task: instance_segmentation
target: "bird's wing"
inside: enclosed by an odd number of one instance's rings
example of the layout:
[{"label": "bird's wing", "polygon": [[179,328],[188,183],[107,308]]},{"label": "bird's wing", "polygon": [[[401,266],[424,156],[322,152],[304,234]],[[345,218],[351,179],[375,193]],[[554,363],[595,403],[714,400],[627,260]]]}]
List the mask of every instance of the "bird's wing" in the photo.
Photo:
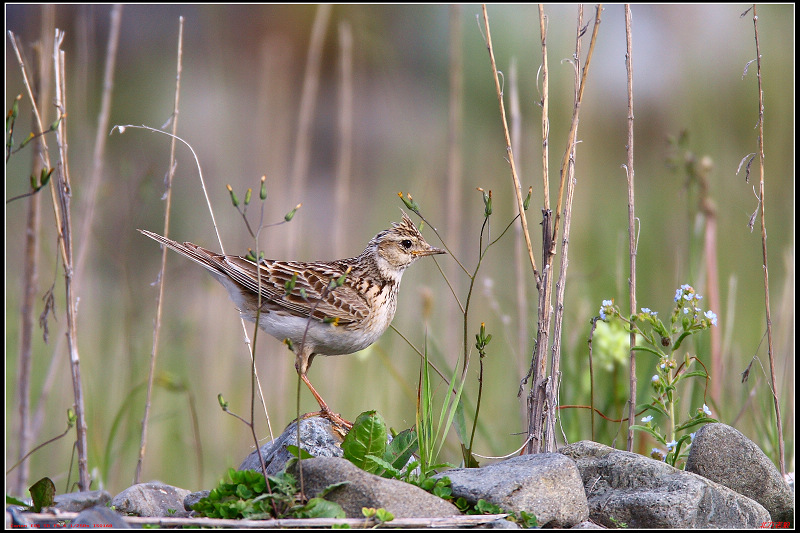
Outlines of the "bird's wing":
[{"label": "bird's wing", "polygon": [[[364,296],[347,277],[345,267],[337,263],[304,263],[289,261],[262,260],[258,266],[261,277],[261,294],[264,299],[293,315],[306,318],[310,315],[319,320],[330,321],[340,325],[345,325],[363,320],[369,315],[370,309]],[[220,267],[230,278],[255,294],[260,290],[254,262],[239,256],[220,256]],[[331,283],[344,275],[344,284],[333,288]]]},{"label": "bird's wing", "polygon": [[[307,318],[311,316],[322,321],[329,321],[342,325],[360,322],[370,314],[370,308],[364,294],[357,288],[355,280],[346,276],[347,267],[343,262],[321,263],[304,263],[289,261],[261,260],[259,268],[261,279],[260,288],[254,262],[241,256],[222,255],[189,242],[180,243],[152,232],[139,230],[144,234],[196,262],[217,276],[223,275],[228,277],[255,295],[260,291],[266,305],[280,309],[292,315]],[[332,280],[336,280],[345,275],[344,283],[334,289],[328,288]],[[290,292],[287,285],[293,278],[297,274]]]}]

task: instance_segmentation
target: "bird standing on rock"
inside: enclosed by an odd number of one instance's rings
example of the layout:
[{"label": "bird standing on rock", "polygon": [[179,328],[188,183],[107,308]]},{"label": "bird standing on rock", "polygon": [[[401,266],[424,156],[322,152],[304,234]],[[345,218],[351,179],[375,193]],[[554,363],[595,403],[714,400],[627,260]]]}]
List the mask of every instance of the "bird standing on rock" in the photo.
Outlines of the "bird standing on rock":
[{"label": "bird standing on rock", "polygon": [[261,259],[258,263],[241,256],[219,254],[188,242],[180,243],[146,230],[140,232],[203,266],[226,288],[242,318],[256,322],[260,291],[261,303],[258,326],[272,336],[287,343],[296,355],[295,368],[318,402],[323,415],[349,429],[353,425],[332,412],[308,379],[307,374],[315,355],[342,355],[357,352],[374,343],[387,329],[395,315],[399,287],[403,272],[419,258],[446,252],[429,244],[404,212],[400,222],[374,236],[360,255],[342,260],[304,262]]}]

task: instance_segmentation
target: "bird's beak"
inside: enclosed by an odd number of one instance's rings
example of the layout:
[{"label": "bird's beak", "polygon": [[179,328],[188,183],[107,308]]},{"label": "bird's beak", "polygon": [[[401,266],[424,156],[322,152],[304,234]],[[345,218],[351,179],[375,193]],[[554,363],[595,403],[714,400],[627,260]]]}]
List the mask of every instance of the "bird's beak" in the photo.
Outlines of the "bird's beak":
[{"label": "bird's beak", "polygon": [[419,257],[432,255],[443,254],[448,253],[444,250],[433,247],[431,247],[425,250],[412,251],[412,255],[416,257],[419,256]]}]

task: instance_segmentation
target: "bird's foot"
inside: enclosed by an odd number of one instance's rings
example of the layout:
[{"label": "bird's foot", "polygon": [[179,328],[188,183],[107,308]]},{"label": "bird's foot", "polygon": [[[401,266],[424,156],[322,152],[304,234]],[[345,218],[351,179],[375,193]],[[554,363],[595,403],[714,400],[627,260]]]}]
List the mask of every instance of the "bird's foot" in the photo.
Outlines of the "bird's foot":
[{"label": "bird's foot", "polygon": [[353,423],[348,421],[332,411],[328,408],[324,408],[319,411],[305,414],[300,418],[305,419],[317,416],[320,416],[327,419],[338,429],[342,430],[346,434],[353,427]]}]

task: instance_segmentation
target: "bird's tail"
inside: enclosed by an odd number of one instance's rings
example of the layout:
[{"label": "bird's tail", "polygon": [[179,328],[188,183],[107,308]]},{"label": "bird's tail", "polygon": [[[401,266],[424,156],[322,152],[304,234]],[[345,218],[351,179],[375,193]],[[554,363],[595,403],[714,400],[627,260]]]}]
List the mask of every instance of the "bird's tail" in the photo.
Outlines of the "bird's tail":
[{"label": "bird's tail", "polygon": [[180,243],[155,233],[145,230],[139,229],[138,231],[199,264],[208,270],[213,274],[217,275],[225,272],[220,263],[225,259],[222,255],[203,248],[190,242]]}]

